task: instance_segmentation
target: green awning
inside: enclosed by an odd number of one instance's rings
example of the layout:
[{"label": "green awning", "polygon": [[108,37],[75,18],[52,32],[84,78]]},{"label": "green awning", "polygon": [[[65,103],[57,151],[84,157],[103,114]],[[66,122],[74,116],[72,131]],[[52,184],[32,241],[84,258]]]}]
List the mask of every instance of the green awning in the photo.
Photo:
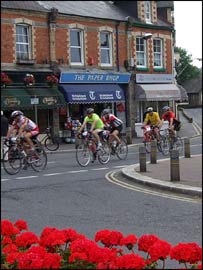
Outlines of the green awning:
[{"label": "green awning", "polygon": [[1,108],[2,110],[25,109],[33,109],[35,105],[40,109],[46,109],[50,108],[62,107],[66,105],[66,103],[63,94],[56,88],[47,88],[42,88],[7,88],[1,89]]}]

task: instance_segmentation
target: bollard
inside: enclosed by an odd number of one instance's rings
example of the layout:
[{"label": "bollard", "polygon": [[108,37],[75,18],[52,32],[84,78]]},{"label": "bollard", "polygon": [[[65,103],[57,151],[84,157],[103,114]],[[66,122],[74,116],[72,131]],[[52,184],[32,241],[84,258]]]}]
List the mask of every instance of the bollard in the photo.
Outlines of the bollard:
[{"label": "bollard", "polygon": [[151,143],[151,151],[150,156],[151,164],[156,164],[157,162],[157,141],[156,140],[152,140]]},{"label": "bollard", "polygon": [[184,144],[185,158],[190,158],[190,142],[189,138],[185,138],[184,140]]},{"label": "bollard", "polygon": [[180,176],[179,159],[179,151],[174,149],[174,150],[171,151],[170,160],[170,180],[173,181],[180,181]]},{"label": "bollard", "polygon": [[139,149],[139,158],[140,168],[140,172],[146,172],[146,151],[144,146],[140,146]]}]

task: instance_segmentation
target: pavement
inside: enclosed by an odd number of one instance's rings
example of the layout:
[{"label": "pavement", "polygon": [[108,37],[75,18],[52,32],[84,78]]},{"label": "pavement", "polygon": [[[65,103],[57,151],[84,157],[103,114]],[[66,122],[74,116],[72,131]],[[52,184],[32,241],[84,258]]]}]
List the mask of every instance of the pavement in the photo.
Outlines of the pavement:
[{"label": "pavement", "polygon": [[[156,164],[152,164],[149,162],[146,163],[146,172],[140,172],[140,167],[139,163],[124,167],[119,173],[124,178],[135,182],[135,183],[144,185],[150,187],[175,192],[181,194],[198,197],[202,197],[202,154],[200,155],[192,155],[188,158],[180,156],[179,161],[180,174],[179,181],[171,181],[171,162],[170,158],[159,160],[158,159]],[[201,130],[196,128],[193,123],[187,123],[187,122],[182,125],[180,135],[183,139],[187,137],[188,138],[192,138],[202,136]],[[58,151],[63,152],[70,151],[75,149],[75,144],[67,144],[63,143],[60,147]],[[142,138],[133,138],[132,143],[128,147],[133,147],[137,146],[142,145]]]}]

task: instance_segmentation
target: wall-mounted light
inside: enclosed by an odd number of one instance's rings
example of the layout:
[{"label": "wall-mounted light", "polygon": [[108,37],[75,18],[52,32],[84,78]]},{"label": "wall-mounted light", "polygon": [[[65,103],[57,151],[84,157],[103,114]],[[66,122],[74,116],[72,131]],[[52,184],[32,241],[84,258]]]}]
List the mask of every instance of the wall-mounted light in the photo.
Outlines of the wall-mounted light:
[{"label": "wall-mounted light", "polygon": [[148,39],[152,37],[152,33],[145,33],[143,37],[144,39]]}]

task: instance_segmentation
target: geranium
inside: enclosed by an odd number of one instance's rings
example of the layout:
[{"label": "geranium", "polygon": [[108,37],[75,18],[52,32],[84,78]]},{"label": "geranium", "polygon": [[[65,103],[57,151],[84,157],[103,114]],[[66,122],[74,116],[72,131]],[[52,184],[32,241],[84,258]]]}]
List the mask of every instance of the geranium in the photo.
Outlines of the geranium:
[{"label": "geranium", "polygon": [[33,75],[34,74],[31,74],[27,73],[24,79],[24,82],[26,86],[31,86],[35,83],[35,79]]},{"label": "geranium", "polygon": [[148,252],[149,248],[158,240],[160,239],[155,235],[150,234],[148,235],[144,235],[139,238],[138,243],[138,250],[146,252]]},{"label": "geranium", "polygon": [[115,245],[120,245],[121,240],[124,237],[122,233],[118,231],[102,230],[100,231],[98,231],[95,236],[95,240],[96,242],[101,241],[101,243],[105,245],[107,247],[111,247]]},{"label": "geranium", "polygon": [[7,85],[11,83],[12,82],[8,75],[4,72],[1,72],[1,85]]},{"label": "geranium", "polygon": [[146,265],[144,259],[140,256],[136,254],[125,254],[125,255],[118,257],[116,261],[117,269],[141,269],[145,268]]},{"label": "geranium", "polygon": [[26,247],[24,248],[31,246],[33,244],[35,244],[39,242],[39,238],[32,232],[23,232],[25,233],[21,233],[21,235],[17,236],[15,242],[15,244],[19,247]]},{"label": "geranium", "polygon": [[28,230],[28,226],[26,222],[27,221],[25,221],[21,219],[22,220],[17,220],[14,224],[14,226],[18,228],[20,231],[24,230]]},{"label": "geranium", "polygon": [[57,84],[58,82],[58,78],[54,75],[49,75],[46,77],[46,81],[49,86],[52,86]]},{"label": "geranium", "polygon": [[19,229],[14,226],[9,220],[2,220],[1,223],[1,234],[4,236],[14,236],[19,233],[20,233]]},{"label": "geranium", "polygon": [[137,238],[134,234],[132,234],[128,235],[128,236],[121,239],[121,243],[119,244],[124,245],[130,250],[131,250],[135,244],[136,244],[138,239]]}]

